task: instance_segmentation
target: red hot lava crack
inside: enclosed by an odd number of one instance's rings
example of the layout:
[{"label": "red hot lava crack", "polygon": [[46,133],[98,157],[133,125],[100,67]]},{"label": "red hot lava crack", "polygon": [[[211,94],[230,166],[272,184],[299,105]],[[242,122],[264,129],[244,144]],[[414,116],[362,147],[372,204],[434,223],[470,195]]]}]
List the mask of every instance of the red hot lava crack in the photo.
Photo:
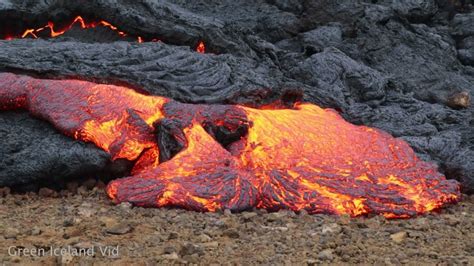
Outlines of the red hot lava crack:
[{"label": "red hot lava crack", "polygon": [[[226,208],[237,211],[256,207],[274,211],[281,209],[305,210],[309,213],[347,214],[353,216],[379,214],[389,218],[404,218],[428,212],[460,200],[460,187],[456,180],[448,180],[438,172],[435,165],[420,160],[405,142],[377,129],[350,124],[334,111],[306,103],[298,103],[291,109],[266,108],[258,109],[235,105],[197,105],[179,103],[163,97],[144,95],[125,87],[74,80],[43,80],[6,73],[0,75],[0,110],[25,109],[35,116],[48,121],[65,134],[79,140],[92,143],[111,154],[113,159],[123,158],[136,162],[131,176],[112,181],[107,188],[107,193],[114,202],[130,202],[138,206],[153,207],[178,207],[199,211],[214,211]],[[155,136],[161,134],[165,127],[168,135],[182,146],[176,154],[165,160],[160,160],[160,152],[163,158],[165,143]],[[245,133],[225,145],[218,141],[216,127],[231,133],[243,128]]]},{"label": "red hot lava crack", "polygon": [[[82,16],[76,16],[69,24],[65,26],[60,29],[56,26],[54,22],[50,21],[45,25],[41,27],[35,28],[31,28],[25,29],[21,35],[17,36],[6,36],[5,39],[10,40],[18,38],[32,38],[37,39],[40,34],[47,34],[51,38],[55,38],[60,36],[64,34],[73,28],[73,27],[78,26],[82,29],[88,29],[100,27],[106,28],[114,32],[121,37],[126,37],[130,35],[125,32],[120,30],[115,26],[104,20],[86,22]],[[199,41],[196,46],[195,50],[199,53],[205,53],[205,44],[203,41]],[[138,43],[142,43],[146,40],[141,36],[135,36]],[[149,41],[156,42],[160,40],[156,38],[154,38]]]}]

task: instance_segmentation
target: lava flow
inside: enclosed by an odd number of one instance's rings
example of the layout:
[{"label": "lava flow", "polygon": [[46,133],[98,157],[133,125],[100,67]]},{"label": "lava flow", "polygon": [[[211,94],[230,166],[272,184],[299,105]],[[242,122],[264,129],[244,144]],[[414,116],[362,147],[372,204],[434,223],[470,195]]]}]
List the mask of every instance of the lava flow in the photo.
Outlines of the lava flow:
[{"label": "lava flow", "polygon": [[122,158],[136,161],[132,176],[112,181],[107,188],[107,192],[114,202],[127,202],[146,207],[178,207],[200,211],[214,211],[227,208],[238,212],[255,207],[275,211],[280,209],[305,210],[309,213],[347,214],[353,216],[380,214],[388,218],[405,218],[435,210],[460,199],[460,188],[457,181],[445,179],[433,165],[419,160],[407,143],[379,130],[346,122],[334,111],[306,103],[295,104],[292,109],[257,109],[236,105],[201,105],[185,104],[160,97],[143,95],[129,88],[74,80],[44,80],[4,73],[0,75],[0,110],[23,108],[35,116],[48,121],[65,134],[80,140],[91,142],[110,153],[113,159]]},{"label": "lava flow", "polygon": [[[47,37],[54,38],[62,35],[73,28],[73,27],[78,25],[82,29],[89,29],[93,28],[102,27],[106,28],[116,33],[120,37],[127,37],[136,38],[137,42],[140,43],[146,42],[144,37],[140,36],[133,37],[126,33],[120,30],[115,26],[108,22],[104,20],[95,21],[87,22],[80,16],[76,16],[70,23],[58,30],[54,22],[49,21],[46,25],[38,28],[32,28],[24,30],[22,34],[16,37],[10,36],[5,37],[6,40],[10,40],[18,38],[33,38],[37,39],[39,35],[43,33],[47,34]],[[196,47],[196,51],[200,53],[205,53],[205,45],[203,41],[200,41]],[[160,40],[156,38],[153,38],[148,41],[155,42]]]}]

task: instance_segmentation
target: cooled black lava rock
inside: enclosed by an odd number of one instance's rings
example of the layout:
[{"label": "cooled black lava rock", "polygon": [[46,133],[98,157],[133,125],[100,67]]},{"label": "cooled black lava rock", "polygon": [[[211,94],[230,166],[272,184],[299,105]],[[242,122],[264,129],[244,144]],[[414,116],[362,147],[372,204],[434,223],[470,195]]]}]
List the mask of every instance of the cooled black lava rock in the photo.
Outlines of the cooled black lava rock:
[{"label": "cooled black lava rock", "polygon": [[162,162],[168,161],[184,148],[187,144],[187,141],[182,130],[183,130],[183,126],[178,119],[172,119],[164,118],[154,124],[156,137],[160,153],[159,154],[159,161]]},{"label": "cooled black lava rock", "polygon": [[[103,32],[85,31],[74,31],[56,39],[0,41],[0,71],[10,71],[51,78],[72,77],[110,83],[124,83],[141,88],[151,93],[190,103],[238,103],[254,105],[266,104],[279,98],[289,89],[301,89],[304,93],[304,100],[335,109],[351,122],[380,128],[409,142],[423,159],[436,162],[448,177],[461,180],[465,192],[474,192],[474,108],[472,104],[462,108],[452,107],[450,96],[464,92],[474,97],[474,72],[473,61],[474,15],[470,1],[431,0],[427,1],[396,0],[392,1],[273,0],[263,1],[162,1],[119,2],[108,0],[76,1],[40,1],[0,0],[0,24],[17,29],[44,25],[48,20],[67,21],[76,15],[107,20],[129,34],[160,38],[164,43],[133,43],[104,37]],[[199,54],[193,51],[199,40],[206,42],[207,54]],[[11,168],[21,166],[10,152],[5,152],[5,158],[13,158]],[[44,138],[53,138],[53,133],[43,133]],[[16,116],[3,118],[15,122]],[[0,29],[0,35],[6,33],[6,29]]]},{"label": "cooled black lava rock", "polygon": [[94,177],[100,174],[104,176],[120,176],[126,174],[130,165],[123,161],[110,162],[110,156],[105,152],[91,144],[86,144],[82,142],[72,140],[53,128],[50,124],[33,118],[26,112],[0,112],[0,137],[1,141],[0,152],[0,187],[26,185],[32,188],[38,184],[61,187],[68,179]]}]

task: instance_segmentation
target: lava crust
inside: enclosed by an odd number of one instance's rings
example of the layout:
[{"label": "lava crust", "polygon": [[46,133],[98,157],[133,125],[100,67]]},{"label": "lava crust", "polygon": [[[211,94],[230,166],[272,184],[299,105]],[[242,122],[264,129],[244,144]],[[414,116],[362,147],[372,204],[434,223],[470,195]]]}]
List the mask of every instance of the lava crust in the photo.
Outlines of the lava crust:
[{"label": "lava crust", "polygon": [[[460,187],[458,181],[445,179],[432,164],[419,160],[408,144],[380,130],[348,123],[335,111],[307,103],[296,103],[291,109],[280,109],[270,106],[258,109],[237,105],[184,104],[163,97],[144,95],[125,87],[74,80],[41,80],[3,72],[0,76],[0,110],[25,109],[35,116],[48,121],[65,134],[80,140],[93,143],[111,155],[113,159],[135,160],[132,176],[112,181],[107,188],[108,195],[117,203],[127,201],[139,206],[152,207],[179,207],[200,211],[214,211],[226,208],[239,211],[256,207],[274,211],[281,209],[304,210],[310,213],[347,214],[353,216],[380,214],[388,218],[404,218],[431,211],[460,199]],[[177,144],[160,160],[160,147],[169,147],[170,138]],[[160,136],[159,128],[166,128],[167,137]]]},{"label": "lava crust", "polygon": [[[1,39],[10,40],[21,38],[30,38],[37,39],[40,37],[55,38],[61,36],[70,31],[76,28],[84,30],[89,29],[99,28],[103,28],[107,29],[113,33],[120,38],[127,38],[124,40],[136,40],[139,44],[147,41],[156,42],[161,41],[157,38],[146,39],[141,36],[133,36],[120,30],[115,26],[108,22],[104,20],[92,21],[87,21],[81,16],[76,16],[71,22],[60,28],[57,27],[56,23],[49,21],[44,26],[37,28],[32,28],[24,29],[20,35],[16,36],[7,34]],[[205,53],[205,45],[203,41],[199,41],[196,46],[196,51],[199,53]]]}]

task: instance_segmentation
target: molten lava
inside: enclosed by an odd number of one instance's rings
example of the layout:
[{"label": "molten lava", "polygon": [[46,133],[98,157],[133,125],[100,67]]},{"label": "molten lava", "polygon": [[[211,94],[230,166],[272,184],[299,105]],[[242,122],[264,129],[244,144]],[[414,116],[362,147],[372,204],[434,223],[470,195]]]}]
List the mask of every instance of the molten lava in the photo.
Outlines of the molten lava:
[{"label": "molten lava", "polygon": [[[16,37],[10,36],[6,36],[4,40],[11,40],[17,38],[33,38],[37,39],[41,33],[46,33],[48,37],[53,38],[60,36],[64,34],[75,26],[79,26],[83,29],[88,29],[100,27],[108,28],[110,30],[114,32],[120,37],[126,37],[130,35],[120,30],[115,26],[108,22],[104,20],[94,21],[90,22],[86,22],[81,16],[76,16],[70,23],[60,29],[58,29],[54,22],[49,21],[46,25],[38,28],[33,28],[24,30],[22,34]],[[201,40],[196,47],[196,51],[200,53],[205,53],[205,45]],[[137,43],[142,43],[146,40],[141,36],[136,36]],[[156,42],[160,40],[156,38],[154,38],[149,41]]]},{"label": "molten lava", "polygon": [[200,53],[205,53],[205,45],[203,41],[200,41],[197,46],[196,49],[197,52]]},{"label": "molten lava", "polygon": [[[122,31],[121,31],[115,26],[106,21],[102,20],[95,22],[87,22],[80,16],[76,16],[73,21],[61,29],[55,29],[55,22],[48,22],[45,26],[34,29],[27,29],[21,34],[20,38],[28,38],[26,37],[38,38],[38,34],[42,32],[49,31],[49,37],[54,38],[62,35],[73,28],[73,26],[78,25],[83,29],[95,28],[99,26],[107,28],[117,33],[118,36],[124,37],[129,35]],[[142,37],[137,37],[138,42]]]},{"label": "molten lava", "polygon": [[405,142],[377,129],[353,125],[343,120],[335,111],[310,104],[297,104],[291,109],[257,109],[235,105],[200,105],[184,104],[160,97],[143,95],[129,88],[72,80],[40,80],[12,74],[0,74],[0,110],[23,108],[35,116],[47,120],[64,133],[82,141],[90,141],[111,154],[113,159],[122,158],[136,161],[132,176],[112,181],[107,188],[108,195],[117,203],[127,201],[139,206],[154,207],[179,207],[200,211],[214,211],[226,208],[237,211],[258,207],[273,211],[281,209],[304,210],[310,213],[347,214],[355,217],[372,213],[391,218],[409,217],[434,210],[461,199],[459,184],[453,180],[446,180],[433,165],[419,160],[411,149]]}]

